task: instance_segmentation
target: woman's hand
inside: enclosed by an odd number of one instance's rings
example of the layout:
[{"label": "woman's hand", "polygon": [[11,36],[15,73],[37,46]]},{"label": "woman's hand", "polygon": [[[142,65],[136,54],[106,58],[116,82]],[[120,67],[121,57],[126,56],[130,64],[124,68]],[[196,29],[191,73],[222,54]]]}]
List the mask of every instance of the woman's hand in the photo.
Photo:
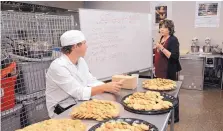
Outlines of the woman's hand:
[{"label": "woman's hand", "polygon": [[162,45],[159,43],[157,43],[156,46],[156,48],[160,50],[164,48],[163,45]]},{"label": "woman's hand", "polygon": [[156,46],[158,50],[159,52],[159,50],[163,52],[167,58],[170,58],[171,54],[171,52],[170,52],[166,49],[162,46],[164,45],[162,45],[158,43],[157,42]]}]

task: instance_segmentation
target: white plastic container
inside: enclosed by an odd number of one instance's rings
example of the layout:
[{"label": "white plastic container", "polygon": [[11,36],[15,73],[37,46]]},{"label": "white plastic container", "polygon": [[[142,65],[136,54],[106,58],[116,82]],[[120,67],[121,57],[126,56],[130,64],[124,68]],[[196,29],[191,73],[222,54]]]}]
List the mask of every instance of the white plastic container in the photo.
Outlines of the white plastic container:
[{"label": "white plastic container", "polygon": [[135,76],[137,79],[137,84],[138,86],[139,74],[133,74],[130,76]]},{"label": "white plastic container", "polygon": [[61,50],[61,48],[59,47],[55,47],[54,49],[53,47],[52,56],[53,59],[60,57],[62,55]]}]

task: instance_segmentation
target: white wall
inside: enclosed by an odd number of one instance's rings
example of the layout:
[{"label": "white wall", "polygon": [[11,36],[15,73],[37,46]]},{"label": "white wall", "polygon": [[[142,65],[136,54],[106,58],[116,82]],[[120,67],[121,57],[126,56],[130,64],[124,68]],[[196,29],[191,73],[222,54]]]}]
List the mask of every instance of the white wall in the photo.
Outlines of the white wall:
[{"label": "white wall", "polygon": [[[179,40],[181,45],[180,46],[181,51],[187,49],[185,50],[190,50],[191,43],[191,39],[195,36],[199,38],[201,42],[204,42],[205,37],[209,37],[212,38],[212,43],[215,44],[221,44],[223,40],[223,2],[221,2],[222,7],[220,13],[221,20],[220,21],[220,27],[218,28],[194,28],[195,10],[195,6],[196,2],[192,1],[178,2],[173,1],[173,7],[172,11],[173,11],[172,17],[176,27],[176,36],[177,36]],[[114,10],[123,11],[134,12],[138,12],[149,13],[150,11],[150,2],[148,1],[139,2],[135,1],[134,2],[126,1],[119,2],[113,1],[106,2],[104,1],[90,1],[88,2],[84,2],[84,8],[97,9]],[[158,35],[157,31],[153,31],[153,36],[154,36],[156,40]]]},{"label": "white wall", "polygon": [[149,2],[147,1],[131,1],[133,2],[127,1],[85,1],[84,4],[84,8],[98,9],[113,10],[125,11],[132,12],[149,12]]},{"label": "white wall", "polygon": [[219,28],[194,28],[195,10],[195,6],[196,2],[190,1],[192,2],[173,2],[173,19],[175,23],[176,27],[176,34],[178,37],[181,43],[181,49],[190,48],[191,44],[191,39],[195,36],[197,36],[202,44],[203,45],[204,45],[204,41],[207,36],[211,38],[212,38],[212,43],[215,44],[221,44],[222,48],[223,36],[223,2],[221,2],[220,17],[220,24]]}]

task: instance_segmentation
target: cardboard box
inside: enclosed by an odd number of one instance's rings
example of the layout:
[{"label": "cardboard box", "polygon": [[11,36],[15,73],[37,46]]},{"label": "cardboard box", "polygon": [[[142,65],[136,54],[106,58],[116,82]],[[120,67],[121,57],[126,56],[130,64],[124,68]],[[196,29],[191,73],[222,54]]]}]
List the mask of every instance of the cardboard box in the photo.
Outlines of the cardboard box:
[{"label": "cardboard box", "polygon": [[127,89],[135,89],[137,86],[137,77],[135,76],[121,75],[115,75],[113,76],[112,77],[112,82],[117,82],[124,79],[123,86],[122,88]]}]

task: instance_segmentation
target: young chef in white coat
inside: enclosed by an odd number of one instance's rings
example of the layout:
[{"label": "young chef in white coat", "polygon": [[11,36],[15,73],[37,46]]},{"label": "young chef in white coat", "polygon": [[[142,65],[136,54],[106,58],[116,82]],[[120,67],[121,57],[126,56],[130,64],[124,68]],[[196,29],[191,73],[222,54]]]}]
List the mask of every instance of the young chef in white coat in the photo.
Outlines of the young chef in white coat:
[{"label": "young chef in white coat", "polygon": [[94,77],[92,75],[89,71],[88,66],[83,58],[86,52],[87,46],[85,38],[82,32],[77,30],[71,30],[66,32],[62,35],[60,39],[62,48],[61,50],[63,54],[62,56],[54,60],[51,64],[47,72],[46,77],[46,103],[48,111],[49,117],[53,118],[54,116],[59,114],[63,112],[71,107],[77,103],[77,100],[89,100],[91,96],[93,96],[104,92],[117,93],[120,89],[122,85],[122,82],[112,82],[104,84],[103,82],[99,81]]}]

